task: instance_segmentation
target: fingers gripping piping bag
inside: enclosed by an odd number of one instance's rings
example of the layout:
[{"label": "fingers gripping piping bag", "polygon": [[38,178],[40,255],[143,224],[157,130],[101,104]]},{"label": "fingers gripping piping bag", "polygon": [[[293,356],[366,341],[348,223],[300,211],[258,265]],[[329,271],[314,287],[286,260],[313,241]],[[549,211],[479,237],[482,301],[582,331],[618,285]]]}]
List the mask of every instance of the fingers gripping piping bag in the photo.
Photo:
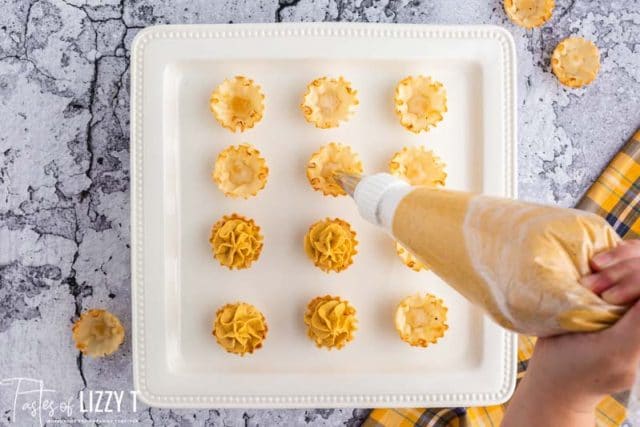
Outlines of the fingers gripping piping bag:
[{"label": "fingers gripping piping bag", "polygon": [[363,218],[383,228],[446,282],[473,303],[482,307],[497,323],[513,331],[538,336],[549,336],[569,332],[597,331],[613,324],[627,308],[609,304],[579,283],[580,278],[590,273],[589,260],[594,254],[614,247],[621,241],[614,230],[600,216],[578,210],[533,204],[469,193],[422,187],[413,187],[387,173],[361,177],[339,173],[336,178],[354,199]]}]

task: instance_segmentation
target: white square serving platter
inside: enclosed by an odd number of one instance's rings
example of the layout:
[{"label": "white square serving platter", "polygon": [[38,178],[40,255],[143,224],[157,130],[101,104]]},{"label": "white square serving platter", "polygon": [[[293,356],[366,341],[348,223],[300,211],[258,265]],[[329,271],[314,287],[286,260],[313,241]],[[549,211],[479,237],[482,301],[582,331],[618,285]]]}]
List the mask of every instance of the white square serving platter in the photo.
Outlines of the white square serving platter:
[{"label": "white square serving platter", "polygon": [[[304,172],[309,156],[325,143],[335,141],[350,145],[361,156],[366,172],[386,171],[390,157],[404,146],[426,145],[447,162],[447,187],[515,197],[516,164],[515,47],[511,36],[500,27],[335,24],[239,25],[163,26],[144,29],[133,42],[131,124],[133,357],[135,386],[141,399],[150,405],[168,407],[429,407],[495,404],[507,400],[514,388],[516,372],[516,336],[500,328],[430,272],[414,273],[397,258],[391,238],[359,218],[355,206],[348,197],[324,197],[309,186]],[[402,128],[393,112],[393,90],[399,79],[421,73],[444,83],[448,96],[448,111],[439,125],[425,134],[414,135]],[[244,142],[252,143],[265,157],[271,171],[265,189],[249,200],[226,199],[210,179],[213,162],[222,148]],[[245,74],[260,84],[267,98],[264,119],[249,131],[234,134],[218,125],[207,107],[210,93],[224,78]],[[253,218],[262,228],[265,244],[260,258],[249,270],[229,271],[212,258],[208,240],[211,224],[232,211]],[[410,347],[399,339],[393,327],[393,312],[400,299],[419,290],[441,296],[448,307],[448,332],[437,344],[424,349]],[[299,106],[306,84],[316,77],[344,75],[358,91],[360,105],[352,119],[335,129],[320,130],[305,122]],[[359,251],[352,266],[340,274],[325,274],[313,266],[303,253],[303,237],[310,224],[327,216],[346,219],[358,233]],[[270,330],[263,349],[242,358],[222,351],[211,334],[211,324],[218,306],[241,300],[255,305],[265,314]],[[359,324],[355,340],[339,351],[318,349],[306,336],[303,314],[308,300],[324,294],[340,295],[356,306]]]}]

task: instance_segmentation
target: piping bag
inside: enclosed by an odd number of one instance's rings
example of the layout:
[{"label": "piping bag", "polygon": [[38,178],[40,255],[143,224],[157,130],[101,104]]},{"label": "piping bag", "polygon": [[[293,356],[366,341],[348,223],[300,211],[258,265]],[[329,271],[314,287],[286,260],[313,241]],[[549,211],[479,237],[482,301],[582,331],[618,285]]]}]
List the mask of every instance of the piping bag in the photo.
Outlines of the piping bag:
[{"label": "piping bag", "polygon": [[400,179],[385,173],[363,176],[336,173],[335,178],[344,190],[354,198],[362,218],[382,228],[440,277],[472,303],[482,308],[498,324],[515,332],[542,337],[565,333],[598,331],[614,324],[628,308],[610,304],[580,284],[580,278],[592,272],[588,263],[594,254],[611,249],[622,241],[604,219],[593,213],[463,192],[425,187],[412,187]]}]

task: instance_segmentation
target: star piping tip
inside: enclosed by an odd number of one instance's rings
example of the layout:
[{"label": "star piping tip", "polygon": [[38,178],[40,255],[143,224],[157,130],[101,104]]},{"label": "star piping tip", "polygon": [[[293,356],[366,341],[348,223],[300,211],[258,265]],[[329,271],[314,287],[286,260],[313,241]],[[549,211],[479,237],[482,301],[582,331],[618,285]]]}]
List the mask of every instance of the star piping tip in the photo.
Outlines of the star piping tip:
[{"label": "star piping tip", "polygon": [[336,171],[334,175],[336,181],[344,191],[352,197],[354,196],[355,189],[358,184],[361,180],[363,176],[359,175],[353,174]]}]

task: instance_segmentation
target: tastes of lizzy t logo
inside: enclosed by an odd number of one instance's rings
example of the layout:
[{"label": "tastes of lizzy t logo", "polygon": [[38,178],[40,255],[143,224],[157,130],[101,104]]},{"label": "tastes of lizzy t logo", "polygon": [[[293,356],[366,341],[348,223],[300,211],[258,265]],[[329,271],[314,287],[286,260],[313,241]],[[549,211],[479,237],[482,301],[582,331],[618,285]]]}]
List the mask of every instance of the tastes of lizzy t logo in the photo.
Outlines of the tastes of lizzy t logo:
[{"label": "tastes of lizzy t logo", "polygon": [[[136,391],[128,391],[98,390],[80,391],[78,396],[65,399],[56,399],[56,390],[47,388],[42,380],[27,378],[17,377],[0,380],[0,394],[10,396],[11,412],[11,422],[19,422],[21,426],[26,421],[30,421],[40,426],[62,419],[66,422],[86,422],[90,419],[86,416],[91,414],[91,421],[100,422],[109,421],[107,415],[101,420],[94,418],[99,414],[108,414],[119,413],[123,411],[125,403],[130,405],[130,412],[137,412]],[[74,415],[82,417],[81,419],[73,419]],[[125,420],[136,422],[138,420]]]}]

